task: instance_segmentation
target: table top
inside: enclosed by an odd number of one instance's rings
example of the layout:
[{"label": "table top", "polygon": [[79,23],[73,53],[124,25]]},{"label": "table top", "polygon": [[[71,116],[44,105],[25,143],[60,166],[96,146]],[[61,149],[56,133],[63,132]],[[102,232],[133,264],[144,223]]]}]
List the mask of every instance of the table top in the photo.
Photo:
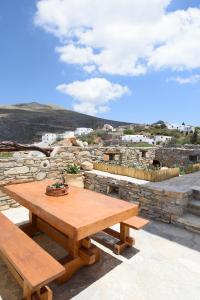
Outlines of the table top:
[{"label": "table top", "polygon": [[53,183],[51,179],[41,181],[10,185],[4,187],[6,193],[12,197],[22,205],[31,211],[31,212],[47,222],[54,227],[64,233],[71,238],[75,240],[80,240],[131,217],[137,215],[138,211],[138,206],[131,203],[85,189],[70,186],[68,195],[57,197],[48,196],[45,194],[46,190],[46,186]]}]

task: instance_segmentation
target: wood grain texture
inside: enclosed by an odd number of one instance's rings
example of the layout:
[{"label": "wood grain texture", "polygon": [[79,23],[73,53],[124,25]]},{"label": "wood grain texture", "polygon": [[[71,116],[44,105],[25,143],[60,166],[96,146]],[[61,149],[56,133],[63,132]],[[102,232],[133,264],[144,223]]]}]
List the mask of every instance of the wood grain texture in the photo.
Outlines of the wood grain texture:
[{"label": "wood grain texture", "polygon": [[125,225],[130,228],[138,230],[142,228],[148,224],[149,224],[149,220],[147,220],[137,216],[133,216],[135,217],[132,217],[128,219],[123,221],[122,224]]},{"label": "wood grain texture", "polygon": [[4,187],[5,192],[11,196],[23,206],[29,209],[31,212],[47,222],[54,227],[74,240],[80,240],[131,217],[137,215],[138,211],[138,206],[124,201],[88,190],[70,186],[68,195],[61,197],[53,197],[45,195],[46,186],[52,183],[51,179],[42,181],[11,185]]},{"label": "wood grain texture", "polygon": [[57,278],[61,275],[65,273],[64,267],[60,264],[44,250],[31,239],[22,231],[6,217],[0,212],[0,227],[2,232],[0,235],[0,250],[2,254],[9,262],[31,289],[35,289],[48,283]]}]

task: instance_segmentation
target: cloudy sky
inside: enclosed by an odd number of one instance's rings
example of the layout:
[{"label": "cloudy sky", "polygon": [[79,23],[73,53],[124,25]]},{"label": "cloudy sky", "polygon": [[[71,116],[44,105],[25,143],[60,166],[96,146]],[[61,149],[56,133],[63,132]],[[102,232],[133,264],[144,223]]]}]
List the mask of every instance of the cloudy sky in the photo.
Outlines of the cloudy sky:
[{"label": "cloudy sky", "polygon": [[0,4],[0,29],[1,39],[0,62],[0,104],[35,101],[43,103],[54,103],[80,112],[112,119],[134,122],[149,123],[160,119],[173,122],[184,122],[200,125],[200,0],[194,0],[57,0],[2,0]]}]

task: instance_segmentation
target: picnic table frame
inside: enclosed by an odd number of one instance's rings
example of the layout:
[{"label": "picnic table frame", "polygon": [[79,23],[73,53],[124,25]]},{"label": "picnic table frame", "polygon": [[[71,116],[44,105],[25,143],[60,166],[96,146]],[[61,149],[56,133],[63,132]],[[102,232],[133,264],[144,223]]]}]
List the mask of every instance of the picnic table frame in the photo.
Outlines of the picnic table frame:
[{"label": "picnic table frame", "polygon": [[[72,187],[69,188],[69,194],[61,197],[53,197],[45,195],[46,186],[52,183],[52,180],[46,180],[42,181],[4,186],[4,191],[29,210],[29,222],[19,226],[26,234],[32,237],[39,231],[43,232],[63,247],[68,252],[67,256],[60,260],[66,271],[57,281],[62,283],[70,279],[73,274],[84,265],[90,265],[96,263],[100,258],[100,252],[98,247],[91,243],[91,236],[99,231],[103,231],[119,240],[114,246],[114,253],[119,254],[127,247],[134,245],[134,240],[129,233],[129,228],[122,223],[125,220],[138,214],[138,206],[112,197],[84,189]],[[108,227],[120,223],[120,233]]]}]

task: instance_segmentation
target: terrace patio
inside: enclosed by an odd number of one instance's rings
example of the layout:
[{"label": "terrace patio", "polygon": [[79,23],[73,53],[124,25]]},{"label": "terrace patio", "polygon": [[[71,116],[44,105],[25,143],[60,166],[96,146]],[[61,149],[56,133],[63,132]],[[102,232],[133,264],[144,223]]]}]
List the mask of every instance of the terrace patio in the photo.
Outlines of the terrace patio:
[{"label": "terrace patio", "polygon": [[[185,300],[190,299],[199,300],[200,264],[200,235],[195,233],[189,232],[182,228],[178,228],[171,224],[167,224],[155,221],[152,221],[145,229],[139,231],[131,230],[131,236],[136,237],[136,244],[134,248],[127,249],[122,256],[116,255],[110,250],[98,243],[102,253],[102,259],[97,263],[88,267],[84,267],[66,283],[62,285],[57,285],[54,283],[50,285],[53,290],[55,300],[79,299],[84,300],[97,299],[113,300],[134,299],[138,300],[177,299]],[[22,291],[13,278],[2,261],[0,261],[0,299],[7,300],[17,300],[22,298]],[[40,235],[35,238],[37,242],[56,258],[63,256],[63,249],[49,239],[44,235]],[[28,218],[28,211],[23,207],[7,210],[3,213],[15,223],[26,221]],[[107,243],[112,243],[113,239],[102,234],[95,235],[95,240],[100,240]]]}]

